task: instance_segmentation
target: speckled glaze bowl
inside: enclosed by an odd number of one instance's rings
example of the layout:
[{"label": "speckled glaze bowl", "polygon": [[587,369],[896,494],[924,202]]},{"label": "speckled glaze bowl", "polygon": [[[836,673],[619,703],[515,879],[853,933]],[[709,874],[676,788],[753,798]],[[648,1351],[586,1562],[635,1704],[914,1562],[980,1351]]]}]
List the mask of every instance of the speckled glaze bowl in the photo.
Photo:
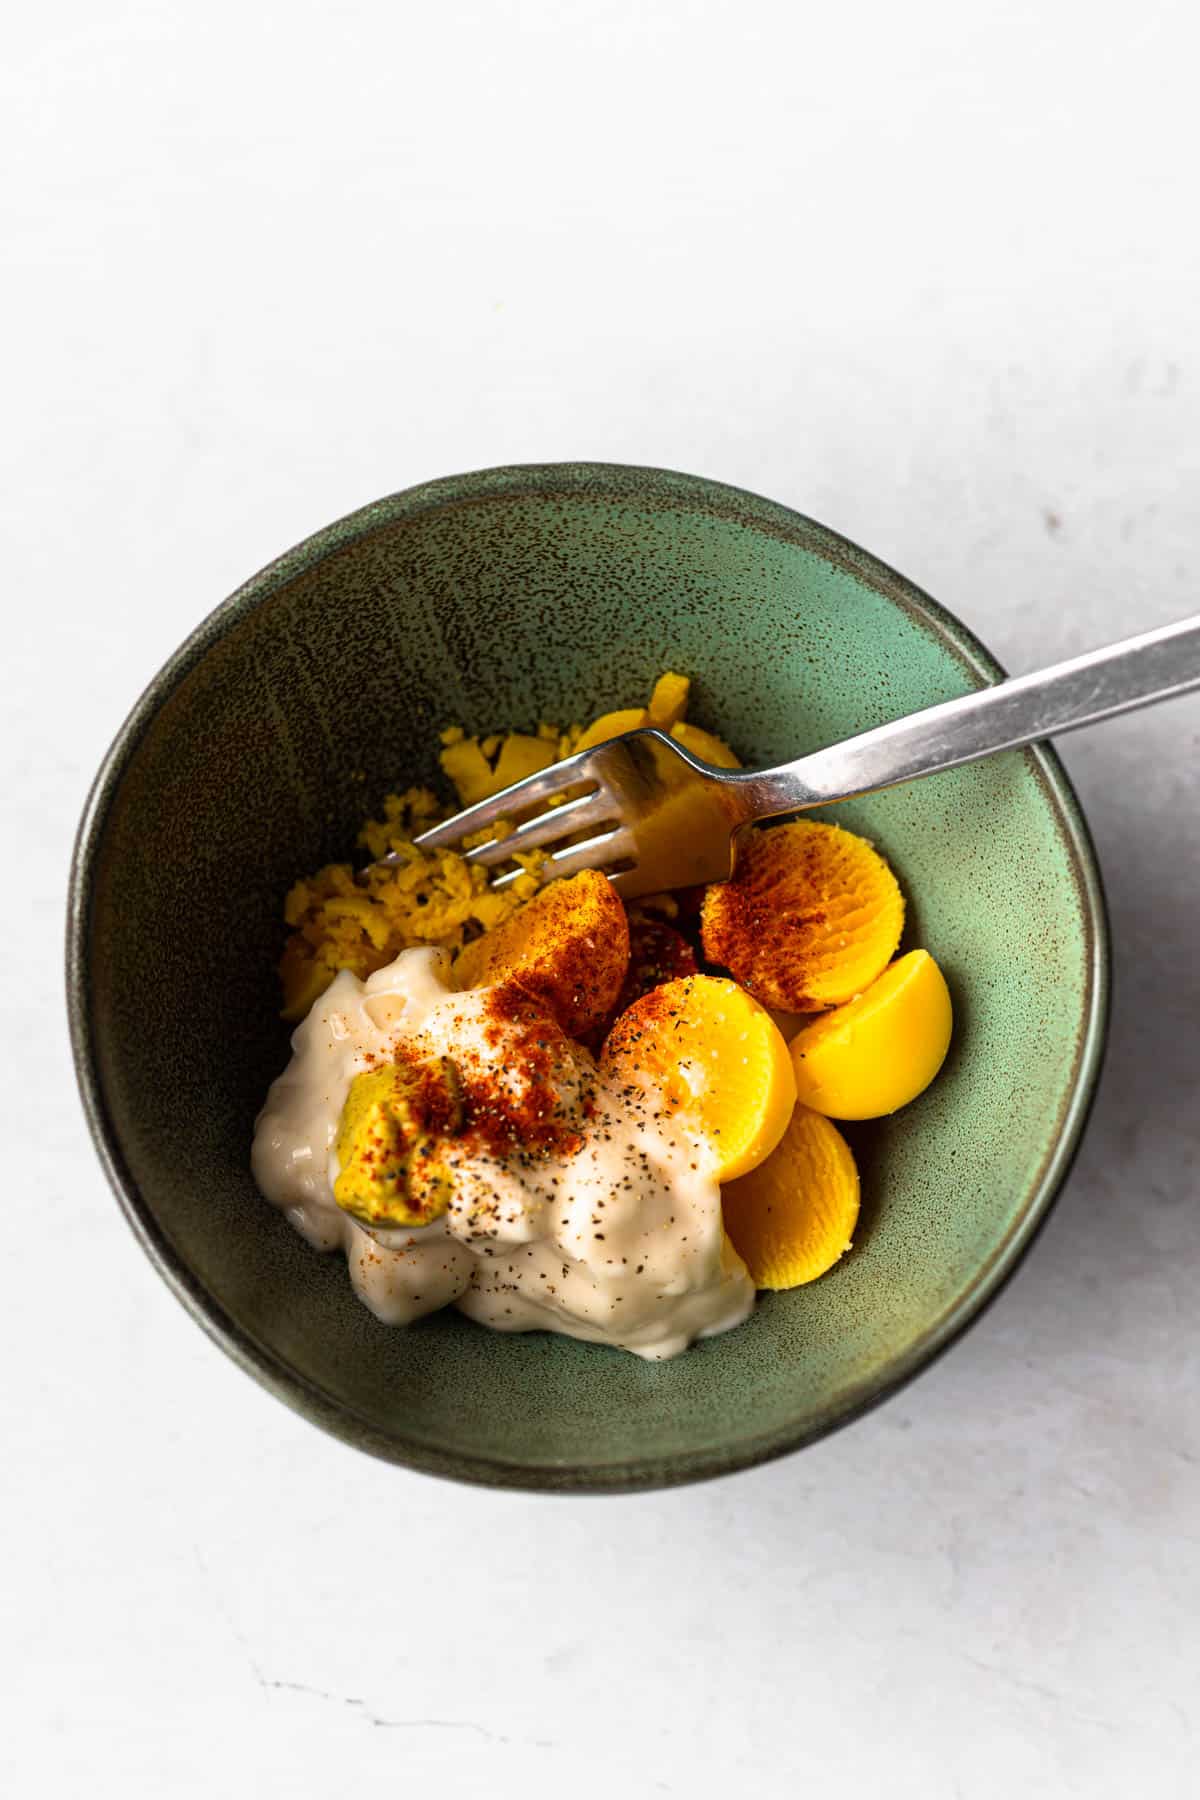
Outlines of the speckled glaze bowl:
[{"label": "speckled glaze bowl", "polygon": [[948,973],[958,1017],[951,1057],[935,1087],[894,1119],[848,1129],[864,1178],[865,1209],[855,1251],[815,1286],[761,1298],[749,1323],[664,1365],[542,1334],[499,1336],[447,1311],[404,1331],[384,1328],[353,1298],[341,1258],[315,1254],[255,1192],[247,1160],[255,1110],[289,1052],[275,985],[282,897],[296,875],[351,851],[359,823],[389,789],[435,778],[437,731],[451,721],[476,729],[585,717],[641,698],[667,665],[693,674],[696,720],[723,733],[749,763],[781,760],[997,678],[997,664],[957,621],[873,557],[789,509],[707,480],[638,468],[567,465],[494,470],[441,480],[380,501],[319,532],[253,578],[199,627],[137,702],[99,773],[81,825],[69,899],[68,986],[74,1047],[86,1111],[105,1170],[145,1250],[195,1318],[247,1371],[312,1420],[369,1452],[433,1473],[507,1487],[612,1491],[675,1483],[737,1469],[807,1444],[893,1391],[961,1333],[1020,1261],[1068,1170],[1098,1073],[1106,1022],[1107,936],[1101,885],[1080,809],[1052,752],[1014,753],[838,808],[837,818],[884,847],[909,897],[906,943],[928,945]]}]

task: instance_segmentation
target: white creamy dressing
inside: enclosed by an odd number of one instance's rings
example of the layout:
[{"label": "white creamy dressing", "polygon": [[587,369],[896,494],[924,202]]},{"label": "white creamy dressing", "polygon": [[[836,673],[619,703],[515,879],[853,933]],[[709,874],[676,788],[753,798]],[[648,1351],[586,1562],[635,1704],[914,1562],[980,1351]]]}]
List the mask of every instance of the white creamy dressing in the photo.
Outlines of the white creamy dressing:
[{"label": "white creamy dressing", "polygon": [[597,1069],[586,1051],[562,1037],[553,1043],[552,1072],[559,1110],[577,1128],[579,1148],[561,1154],[497,1156],[478,1148],[454,1162],[454,1197],[449,1212],[424,1228],[367,1229],[333,1201],[339,1119],[353,1076],[394,1056],[398,1044],[478,1070],[520,1099],[524,1078],[516,1033],[509,1046],[489,1009],[489,989],[452,993],[446,985],[448,958],[437,950],[412,949],[364,981],[341,972],[293,1035],[291,1063],[272,1086],[256,1125],[251,1167],[260,1190],[316,1248],[345,1250],[354,1290],[385,1324],[405,1324],[452,1301],[478,1322],[503,1330],[543,1329],[624,1348],[650,1360],[675,1356],[695,1339],[741,1324],[754,1304],[754,1285],[723,1231],[719,1187],[705,1172],[699,1144],[666,1129],[650,1107],[636,1107]]}]

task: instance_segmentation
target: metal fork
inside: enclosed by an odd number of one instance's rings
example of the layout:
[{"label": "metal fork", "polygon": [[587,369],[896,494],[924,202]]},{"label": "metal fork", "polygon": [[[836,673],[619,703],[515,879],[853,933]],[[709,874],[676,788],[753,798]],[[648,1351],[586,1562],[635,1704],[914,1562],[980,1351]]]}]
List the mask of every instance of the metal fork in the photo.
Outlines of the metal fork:
[{"label": "metal fork", "polygon": [[[508,835],[468,850],[467,861],[490,867],[510,861],[514,853],[537,849],[549,852],[539,874],[542,883],[590,868],[604,869],[623,897],[725,880],[733,873],[738,831],[749,823],[835,803],[1035,742],[1200,687],[1200,614],[918,712],[778,767],[759,770],[729,770],[702,763],[657,729],[640,729],[571,756],[434,826],[415,840],[420,849],[445,849],[502,820],[521,820]],[[521,873],[515,868],[498,876],[493,885],[504,889]],[[580,842],[564,842],[582,831],[590,834]]]}]

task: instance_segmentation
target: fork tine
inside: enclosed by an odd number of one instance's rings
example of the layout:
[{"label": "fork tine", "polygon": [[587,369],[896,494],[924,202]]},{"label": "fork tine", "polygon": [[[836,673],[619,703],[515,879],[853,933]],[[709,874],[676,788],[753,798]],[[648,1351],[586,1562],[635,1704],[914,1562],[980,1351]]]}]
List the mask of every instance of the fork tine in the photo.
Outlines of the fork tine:
[{"label": "fork tine", "polygon": [[517,826],[505,837],[476,847],[465,854],[468,862],[488,866],[508,860],[517,854],[566,836],[582,827],[593,826],[607,820],[616,821],[619,816],[619,807],[602,786],[595,791],[548,810]]},{"label": "fork tine", "polygon": [[451,818],[430,828],[413,840],[417,848],[427,850],[452,848],[467,836],[491,827],[500,820],[545,802],[565,789],[588,779],[587,768],[591,755],[590,751],[563,760],[458,813]]},{"label": "fork tine", "polygon": [[[540,871],[539,879],[542,884],[589,869],[597,868],[603,870],[608,864],[634,859],[636,850],[634,834],[627,827],[619,826],[570,847],[548,858]],[[498,878],[491,884],[494,890],[504,891],[523,873],[519,868]]]}]

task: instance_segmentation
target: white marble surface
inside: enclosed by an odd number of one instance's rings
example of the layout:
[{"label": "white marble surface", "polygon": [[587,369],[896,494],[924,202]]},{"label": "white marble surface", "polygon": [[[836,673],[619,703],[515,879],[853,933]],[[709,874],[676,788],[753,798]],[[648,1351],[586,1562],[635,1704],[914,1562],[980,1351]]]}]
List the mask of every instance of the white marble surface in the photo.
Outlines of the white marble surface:
[{"label": "white marble surface", "polygon": [[[17,1145],[1,1321],[2,1789],[15,1797],[418,1792],[517,1795],[885,1794],[930,1800],[1194,1795],[1200,1656],[1200,917],[1199,702],[1188,701],[1069,742],[1066,755],[1092,817],[1111,892],[1119,971],[1112,1048],[1093,1128],[1061,1205],[1023,1272],[968,1341],[893,1404],[802,1456],[721,1483],[662,1495],[591,1501],[479,1494],[372,1464],[295,1419],[215,1351],[158,1282],[119,1217],[83,1134],[65,1046],[58,967],[68,845],[90,773],[134,694],[192,624],[246,574],[309,530],[380,492],[469,465],[578,456],[671,464],[746,484],[824,518],[917,578],[1019,668],[1200,606],[1196,31],[1186,6],[908,0],[905,6],[658,0],[484,0],[436,5],[48,0],[7,17],[0,91],[4,345],[3,519],[4,1086]],[[400,1518],[395,1552],[372,1552],[351,1522]]]}]

